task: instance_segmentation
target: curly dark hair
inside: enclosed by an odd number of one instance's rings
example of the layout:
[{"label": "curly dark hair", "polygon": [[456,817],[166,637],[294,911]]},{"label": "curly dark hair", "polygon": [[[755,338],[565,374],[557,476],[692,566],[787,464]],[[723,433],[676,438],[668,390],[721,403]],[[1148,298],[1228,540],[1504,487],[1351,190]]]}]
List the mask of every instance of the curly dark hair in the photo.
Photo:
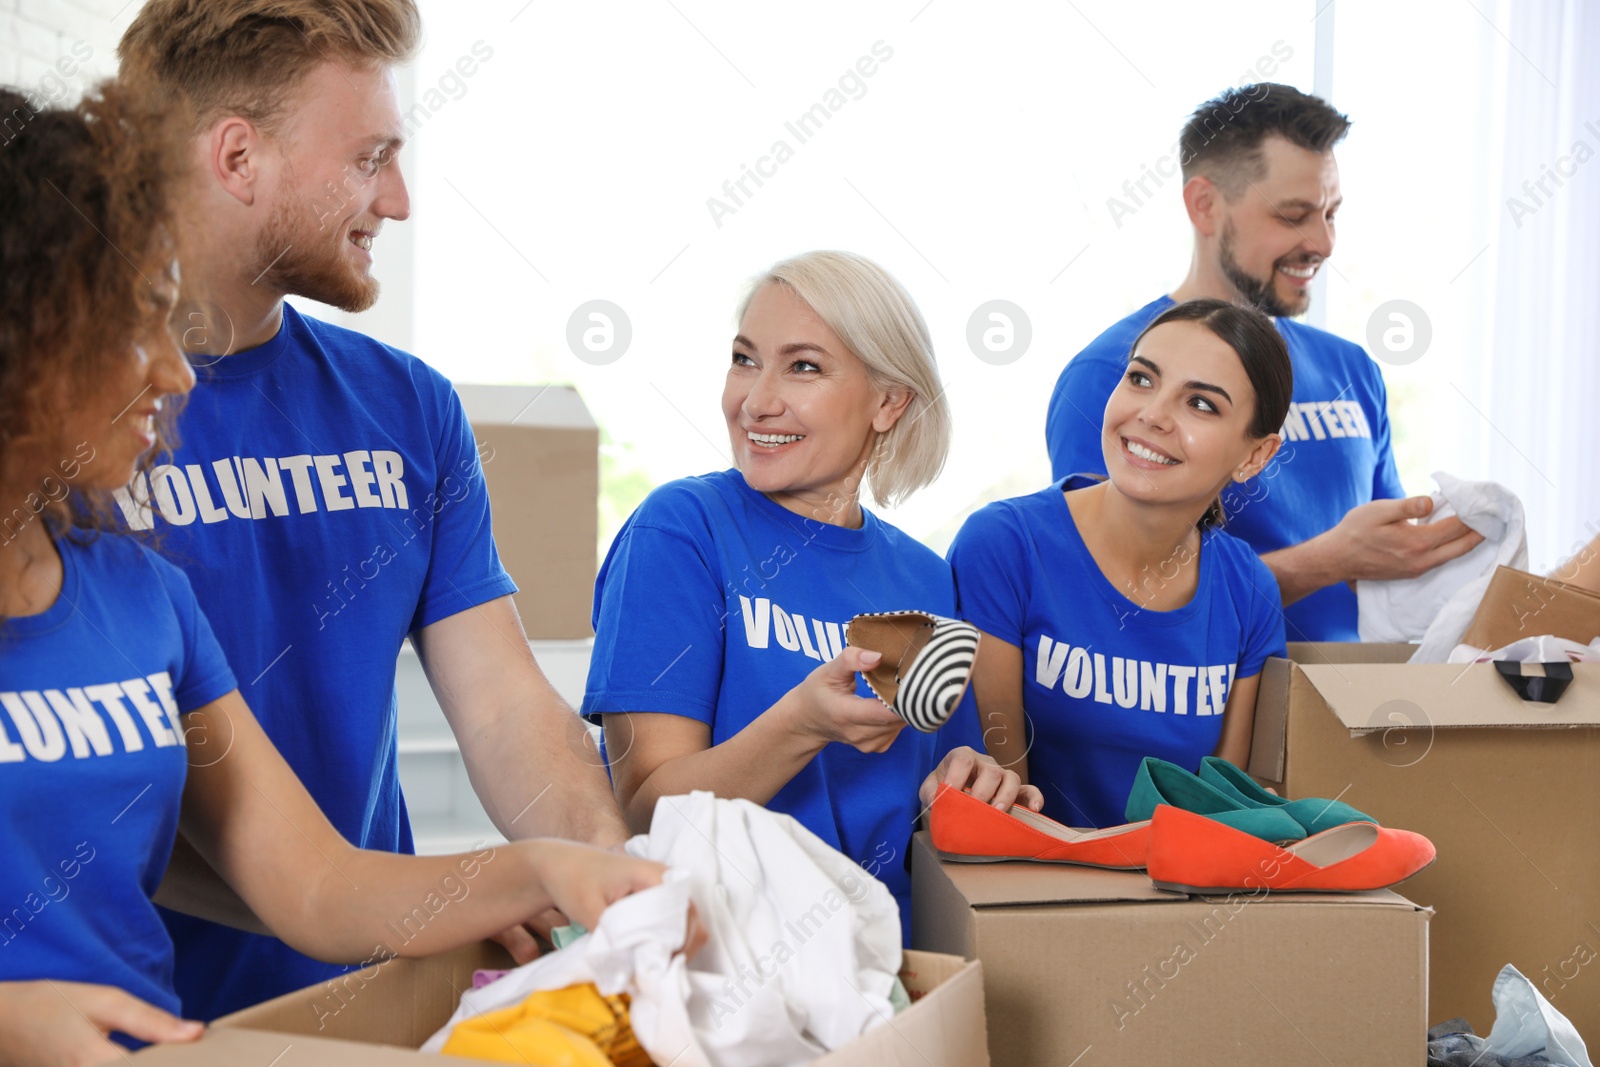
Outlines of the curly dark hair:
[{"label": "curly dark hair", "polygon": [[[176,241],[171,212],[171,189],[177,163],[174,110],[106,83],[73,107],[51,107],[16,89],[0,87],[0,251],[0,465],[0,485],[21,496],[0,501],[0,544],[9,543],[28,522],[43,521],[57,535],[125,528],[110,492],[80,492],[71,485],[82,463],[93,461],[81,445],[59,439],[63,416],[131,357],[134,343],[166,325],[175,288]],[[158,444],[141,461],[146,470],[172,449],[174,403],[157,423]]]}]

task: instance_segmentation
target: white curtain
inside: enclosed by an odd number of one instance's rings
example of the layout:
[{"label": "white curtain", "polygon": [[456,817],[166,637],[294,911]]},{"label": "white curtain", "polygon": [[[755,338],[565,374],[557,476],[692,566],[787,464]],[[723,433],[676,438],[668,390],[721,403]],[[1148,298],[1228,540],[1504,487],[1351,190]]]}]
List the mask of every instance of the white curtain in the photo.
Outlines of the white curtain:
[{"label": "white curtain", "polygon": [[[1600,396],[1600,64],[1600,6],[1589,0],[1502,0],[1498,9],[1478,5],[1496,23],[1495,108],[1486,118],[1489,149],[1485,157],[1491,199],[1486,270],[1480,273],[1483,346],[1478,353],[1477,395],[1469,398],[1485,417],[1474,436],[1479,454],[1465,466],[1518,489],[1527,504],[1531,562],[1536,569],[1550,568],[1600,531],[1600,422],[1595,415]],[[1401,195],[1424,195],[1432,183],[1468,180],[1464,159],[1426,161]],[[1454,106],[1452,85],[1438,86],[1440,107]]]}]

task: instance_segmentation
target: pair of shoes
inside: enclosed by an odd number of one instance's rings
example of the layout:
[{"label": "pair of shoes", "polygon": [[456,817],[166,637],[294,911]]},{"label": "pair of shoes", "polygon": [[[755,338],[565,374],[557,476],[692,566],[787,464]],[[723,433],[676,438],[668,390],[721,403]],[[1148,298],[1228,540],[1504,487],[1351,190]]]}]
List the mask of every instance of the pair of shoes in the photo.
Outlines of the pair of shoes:
[{"label": "pair of shoes", "polygon": [[1086,830],[1070,828],[1017,804],[1005,812],[961,790],[941,783],[931,808],[929,824],[933,846],[943,860],[958,862],[996,862],[1012,860],[1073,864],[1135,871],[1145,866],[1150,826],[1148,820],[1123,826]]},{"label": "pair of shoes", "polygon": [[[1141,764],[1126,806],[1127,825],[1095,830],[1072,829],[1022,807],[1013,807],[1008,814],[941,784],[929,818],[935,847],[945,858],[970,861],[1017,859],[1078,863],[1124,869],[1143,868],[1150,821],[1158,807],[1169,804],[1266,841],[1289,842],[1305,839],[1307,831],[1293,815],[1321,814],[1329,801],[1286,802],[1262,790],[1241,771],[1224,761],[1208,757],[1198,777],[1171,763],[1149,756]],[[1233,783],[1235,774],[1249,784],[1246,788],[1268,799],[1262,802]],[[1363,819],[1368,818],[1343,805],[1337,806]],[[1116,842],[1108,855],[1108,842]]]},{"label": "pair of shoes", "polygon": [[1369,821],[1351,821],[1281,847],[1228,827],[1212,819],[1168,805],[1160,805],[1152,818],[1147,859],[1148,876],[1157,888],[1191,894],[1224,894],[1236,892],[1355,892],[1389,887],[1414,875],[1433,862],[1437,852],[1428,838],[1413,832],[1383,827]]},{"label": "pair of shoes", "polygon": [[1292,801],[1275,795],[1258,786],[1244,771],[1217,756],[1203,759],[1198,776],[1166,761],[1147,756],[1141,764],[1124,810],[1128,819],[1151,819],[1157,806],[1165,804],[1210,817],[1230,827],[1271,842],[1295,841],[1349,822],[1374,822],[1373,818],[1339,801],[1310,798]]},{"label": "pair of shoes", "polygon": [[1205,757],[1197,777],[1251,808],[1262,809],[1276,808],[1291,816],[1309,834],[1315,834],[1350,822],[1377,822],[1373,818],[1340,801],[1311,798],[1289,800],[1269,792],[1257,784],[1247,773],[1231,763],[1218,757]]},{"label": "pair of shoes", "polygon": [[1152,884],[1161,889],[1192,894],[1225,894],[1235,892],[1352,892],[1383,888],[1407,879],[1432,863],[1436,855],[1433,844],[1420,834],[1382,827],[1368,820],[1346,823],[1281,847],[1211,818],[1165,804],[1158,805],[1152,820],[1095,830],[1073,830],[1019,806],[1004,812],[953,787],[941,784],[929,817],[934,848],[943,860],[961,862],[1026,860],[1128,870],[1147,868]]},{"label": "pair of shoes", "polygon": [[933,733],[951,717],[967,687],[976,658],[980,632],[975,625],[916,611],[858,614],[846,625],[845,642],[857,648],[881,653],[879,665],[863,673],[868,685],[879,700],[919,732]]},{"label": "pair of shoes", "polygon": [[[941,859],[964,862],[1016,860],[1075,864],[1125,870],[1146,867],[1157,888],[1194,893],[1224,893],[1242,890],[1348,892],[1386,887],[1412,876],[1433,861],[1436,851],[1425,837],[1408,831],[1383,828],[1365,816],[1310,834],[1287,813],[1292,804],[1303,817],[1324,817],[1331,808],[1329,801],[1286,801],[1261,792],[1281,805],[1259,800],[1260,808],[1243,808],[1244,796],[1230,802],[1228,793],[1164,761],[1148,759],[1140,771],[1145,790],[1165,789],[1148,818],[1134,820],[1126,825],[1093,830],[1071,829],[1019,806],[1004,812],[955,788],[941,784],[930,813],[931,837]],[[1287,846],[1282,848],[1246,827],[1281,835]],[[1205,811],[1186,810],[1168,800],[1195,804]]]},{"label": "pair of shoes", "polygon": [[1125,806],[1125,815],[1130,820],[1150,820],[1159,806],[1167,805],[1209,818],[1232,829],[1271,842],[1290,842],[1305,838],[1307,830],[1287,811],[1251,801],[1226,786],[1218,786],[1169,762],[1147,756],[1141,763]]},{"label": "pair of shoes", "polygon": [[[1339,801],[1311,798],[1290,800],[1265,791],[1237,766],[1217,757],[1206,757],[1197,776],[1166,762],[1147,757],[1141,766],[1126,809],[1130,819],[1148,810],[1151,826],[1147,870],[1154,886],[1179,892],[1208,894],[1252,890],[1287,892],[1350,892],[1383,888],[1407,879],[1432,863],[1437,854],[1430,840],[1416,833],[1378,826],[1373,818]],[[1231,803],[1236,810],[1214,813],[1209,809]]]}]

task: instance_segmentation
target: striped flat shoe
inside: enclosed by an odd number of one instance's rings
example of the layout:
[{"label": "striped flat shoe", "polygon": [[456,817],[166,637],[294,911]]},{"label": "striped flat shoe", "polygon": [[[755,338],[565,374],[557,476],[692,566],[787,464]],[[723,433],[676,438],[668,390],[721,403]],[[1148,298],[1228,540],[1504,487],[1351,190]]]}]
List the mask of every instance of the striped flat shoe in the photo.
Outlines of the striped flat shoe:
[{"label": "striped flat shoe", "polygon": [[888,707],[918,731],[932,734],[954,713],[969,682],[978,647],[979,631],[970,624],[917,611],[859,614],[846,626],[846,642],[856,648],[880,652],[883,660],[871,671],[863,672],[870,690]]}]

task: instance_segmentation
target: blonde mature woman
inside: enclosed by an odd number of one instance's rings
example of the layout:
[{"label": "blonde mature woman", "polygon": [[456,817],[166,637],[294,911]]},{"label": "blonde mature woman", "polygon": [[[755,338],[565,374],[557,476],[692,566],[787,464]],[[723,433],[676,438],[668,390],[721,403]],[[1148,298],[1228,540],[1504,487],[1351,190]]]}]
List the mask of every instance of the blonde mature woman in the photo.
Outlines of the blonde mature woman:
[{"label": "blonde mature woman", "polygon": [[740,310],[722,402],[736,468],[668,483],[646,498],[613,543],[596,585],[596,644],[583,711],[603,723],[617,797],[634,829],[646,829],[658,798],[697,789],[748,799],[791,815],[887,884],[900,903],[903,928],[909,930],[909,883],[903,853],[923,799],[944,779],[1004,808],[1019,799],[1038,809],[1039,793],[977,751],[979,729],[970,697],[936,735],[904,731],[904,722],[871,697],[856,673],[877,664],[878,655],[843,645],[844,624],[858,613],[914,608],[949,617],[955,609],[950,567],[937,554],[863,508],[860,497],[865,484],[879,503],[895,503],[928,484],[943,468],[951,421],[924,320],[905,290],[884,269],[856,254],[822,251],[782,261],[757,281]]}]

